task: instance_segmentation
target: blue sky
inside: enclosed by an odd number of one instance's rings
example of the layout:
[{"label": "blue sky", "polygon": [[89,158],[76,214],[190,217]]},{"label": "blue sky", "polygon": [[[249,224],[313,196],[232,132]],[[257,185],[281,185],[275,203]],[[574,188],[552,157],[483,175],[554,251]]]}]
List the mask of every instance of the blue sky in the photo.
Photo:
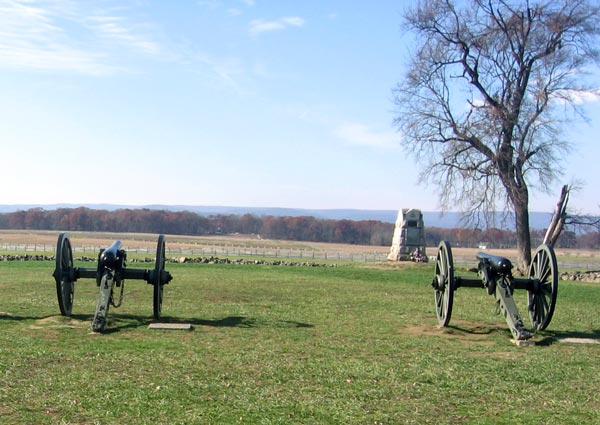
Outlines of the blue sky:
[{"label": "blue sky", "polygon": [[[165,204],[314,208],[394,209],[412,207],[430,211],[439,209],[435,188],[417,185],[418,166],[399,148],[400,136],[393,127],[394,109],[391,90],[402,77],[408,44],[400,29],[402,12],[410,2],[380,0],[376,2],[231,0],[145,1],[0,0],[0,142],[2,147],[0,204],[64,203]],[[571,197],[571,206],[580,212],[598,213],[600,202],[598,177],[600,102],[590,101],[584,106],[592,123],[579,123],[570,131],[577,148],[564,162],[565,172],[552,195],[532,195],[531,211],[552,211],[561,184],[580,179],[587,184]]]}]

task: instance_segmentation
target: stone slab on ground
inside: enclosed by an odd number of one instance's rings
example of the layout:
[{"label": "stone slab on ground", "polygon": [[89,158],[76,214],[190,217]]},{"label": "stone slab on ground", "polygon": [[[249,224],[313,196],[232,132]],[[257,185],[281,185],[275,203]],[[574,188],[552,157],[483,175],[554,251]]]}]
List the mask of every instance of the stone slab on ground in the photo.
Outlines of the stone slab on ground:
[{"label": "stone slab on ground", "polygon": [[567,343],[586,344],[600,344],[600,341],[596,339],[590,338],[584,338],[566,337],[568,338],[563,338],[559,339],[559,342]]},{"label": "stone slab on ground", "polygon": [[193,328],[191,324],[187,323],[153,323],[148,326],[149,329],[157,329],[178,330],[192,330]]}]

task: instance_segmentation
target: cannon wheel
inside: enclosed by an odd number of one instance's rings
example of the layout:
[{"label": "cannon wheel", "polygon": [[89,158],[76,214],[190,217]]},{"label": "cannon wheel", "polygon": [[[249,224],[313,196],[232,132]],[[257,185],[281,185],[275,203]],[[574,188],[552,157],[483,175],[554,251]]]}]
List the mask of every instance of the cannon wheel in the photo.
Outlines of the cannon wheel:
[{"label": "cannon wheel", "polygon": [[556,258],[552,247],[544,244],[539,247],[533,257],[529,270],[529,278],[533,280],[533,284],[528,289],[528,308],[532,324],[533,331],[543,330],[548,326],[552,318],[556,302],[558,287],[558,271]]},{"label": "cannon wheel", "polygon": [[153,313],[156,320],[160,319],[163,296],[163,287],[165,282],[162,281],[162,277],[165,272],[165,246],[164,235],[159,235],[156,252],[156,258],[154,271],[152,275],[152,284],[154,289],[153,294]]},{"label": "cannon wheel", "polygon": [[450,244],[446,241],[442,241],[439,245],[436,259],[434,279],[432,283],[434,290],[437,318],[438,316],[439,326],[446,327],[449,323],[451,316],[453,301],[453,295],[456,288],[455,285],[452,254]]},{"label": "cannon wheel", "polygon": [[58,238],[56,253],[56,267],[53,274],[56,282],[57,296],[61,315],[66,316],[71,316],[74,294],[74,282],[75,284],[72,249],[67,233],[61,233]]}]

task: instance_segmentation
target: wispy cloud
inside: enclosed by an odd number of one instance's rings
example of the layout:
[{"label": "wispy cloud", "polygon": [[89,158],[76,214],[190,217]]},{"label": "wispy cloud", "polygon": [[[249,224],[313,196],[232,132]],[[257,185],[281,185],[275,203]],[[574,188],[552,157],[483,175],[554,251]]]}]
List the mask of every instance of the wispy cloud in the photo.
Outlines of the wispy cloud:
[{"label": "wispy cloud", "polygon": [[91,16],[88,20],[92,29],[95,31],[98,36],[106,40],[110,40],[125,47],[133,49],[149,55],[155,55],[160,54],[161,48],[158,43],[151,40],[143,34],[134,32],[130,29],[131,23],[126,21],[124,18],[116,16]]},{"label": "wispy cloud", "polygon": [[559,103],[564,103],[568,102],[572,104],[579,105],[586,103],[596,102],[600,101],[600,90],[590,90],[586,91],[580,90],[562,90],[558,92],[555,98]]},{"label": "wispy cloud", "polygon": [[[596,102],[600,102],[600,89],[592,90],[563,90],[559,90],[553,93],[551,100],[560,104],[582,105]],[[480,98],[476,98],[468,104],[464,104],[466,109],[481,107],[486,106],[486,102]]]},{"label": "wispy cloud", "polygon": [[305,24],[305,20],[300,17],[283,17],[276,20],[270,21],[258,20],[254,20],[250,22],[250,33],[253,35],[257,35],[261,33],[268,32],[283,30],[292,27],[301,27]]},{"label": "wispy cloud", "polygon": [[28,69],[50,71],[61,71],[91,75],[101,75],[112,74],[125,68],[114,61],[115,49],[127,48],[143,54],[157,55],[160,51],[159,45],[148,38],[127,28],[137,28],[134,24],[118,16],[103,15],[97,12],[93,15],[81,9],[81,3],[65,1],[0,0],[0,67],[16,69]]},{"label": "wispy cloud", "polygon": [[374,131],[364,124],[351,122],[346,122],[334,129],[334,135],[348,144],[383,149],[395,149],[399,148],[399,135],[392,131]]},{"label": "wispy cloud", "polygon": [[73,70],[77,72],[93,74],[102,74],[109,70],[100,64],[100,57],[69,43],[68,36],[65,32],[55,21],[54,11],[49,8],[38,7],[34,3],[14,1],[2,1],[0,5],[0,66],[9,68],[47,70]]}]

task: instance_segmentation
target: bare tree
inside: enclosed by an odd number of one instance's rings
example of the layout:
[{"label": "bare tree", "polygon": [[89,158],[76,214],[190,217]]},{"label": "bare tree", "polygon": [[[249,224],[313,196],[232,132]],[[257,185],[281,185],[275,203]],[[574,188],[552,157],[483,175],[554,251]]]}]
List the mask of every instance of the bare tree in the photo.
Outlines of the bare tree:
[{"label": "bare tree", "polygon": [[398,112],[395,122],[402,135],[404,145],[423,165],[422,180],[439,184],[441,207],[458,207],[469,218],[482,217],[489,221],[497,210],[514,213],[519,252],[518,265],[525,269],[531,261],[531,245],[529,229],[529,187],[547,191],[561,173],[559,159],[569,151],[570,143],[564,137],[564,124],[575,117],[584,118],[579,106],[582,96],[598,93],[590,83],[591,69],[599,63],[598,38],[600,34],[599,6],[596,2],[581,0],[512,1],[506,0],[423,0],[405,14],[405,26],[416,38],[406,76],[393,91]]}]

